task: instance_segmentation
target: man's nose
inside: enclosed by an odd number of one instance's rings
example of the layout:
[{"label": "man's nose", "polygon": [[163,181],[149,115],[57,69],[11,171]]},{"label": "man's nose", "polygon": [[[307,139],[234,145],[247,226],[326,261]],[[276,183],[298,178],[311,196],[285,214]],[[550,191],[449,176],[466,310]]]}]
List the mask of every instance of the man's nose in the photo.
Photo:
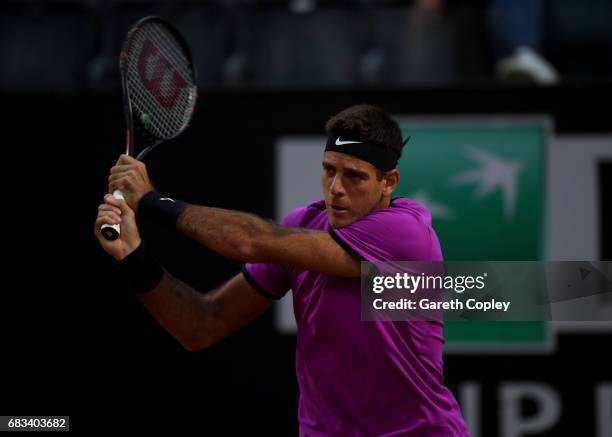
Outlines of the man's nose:
[{"label": "man's nose", "polygon": [[330,185],[330,190],[331,194],[335,196],[339,195],[344,194],[344,189],[342,183],[341,178],[339,175],[335,175],[332,179]]}]

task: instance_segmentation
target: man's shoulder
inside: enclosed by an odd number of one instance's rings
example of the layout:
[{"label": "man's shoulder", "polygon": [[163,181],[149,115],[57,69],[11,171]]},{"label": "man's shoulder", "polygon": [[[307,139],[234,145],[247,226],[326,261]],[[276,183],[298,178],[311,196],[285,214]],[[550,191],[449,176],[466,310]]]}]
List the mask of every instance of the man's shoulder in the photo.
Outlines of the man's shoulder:
[{"label": "man's shoulder", "polygon": [[441,256],[438,242],[431,224],[431,215],[425,206],[406,198],[394,198],[389,207],[376,210],[354,223],[343,228],[334,230],[338,237],[361,255],[362,259],[370,261],[408,260],[438,260]]},{"label": "man's shoulder", "polygon": [[410,223],[419,224],[427,227],[431,227],[431,215],[428,209],[422,204],[404,197],[397,197],[392,200],[388,208],[377,210],[370,214],[370,218],[374,221],[379,221],[384,222],[388,225],[392,225],[396,223],[399,225],[405,225]]},{"label": "man's shoulder", "polygon": [[326,217],[325,199],[320,199],[294,209],[288,213],[282,221],[282,225],[292,227],[308,227],[308,225],[314,221],[320,221]]}]

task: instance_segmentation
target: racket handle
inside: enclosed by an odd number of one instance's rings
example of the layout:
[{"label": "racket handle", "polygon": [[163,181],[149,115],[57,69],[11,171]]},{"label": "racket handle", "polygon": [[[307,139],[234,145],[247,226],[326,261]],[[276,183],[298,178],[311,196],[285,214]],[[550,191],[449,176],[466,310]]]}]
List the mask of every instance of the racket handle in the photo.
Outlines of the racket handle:
[{"label": "racket handle", "polygon": [[[107,240],[111,241],[115,240],[119,237],[120,233],[120,224],[115,224],[111,225],[109,224],[105,224],[101,226],[101,233]],[[118,190],[113,191],[113,198],[120,200],[124,200],[124,195]]]}]

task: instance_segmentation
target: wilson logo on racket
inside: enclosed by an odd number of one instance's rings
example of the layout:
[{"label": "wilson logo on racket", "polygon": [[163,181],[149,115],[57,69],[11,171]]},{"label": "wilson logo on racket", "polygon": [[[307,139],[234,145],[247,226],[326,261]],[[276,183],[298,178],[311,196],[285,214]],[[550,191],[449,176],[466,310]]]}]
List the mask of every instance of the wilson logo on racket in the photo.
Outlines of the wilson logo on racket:
[{"label": "wilson logo on racket", "polygon": [[138,69],[141,81],[145,87],[158,102],[161,105],[166,109],[170,110],[174,107],[181,93],[186,86],[186,82],[164,57],[151,41],[145,40],[138,61]]}]

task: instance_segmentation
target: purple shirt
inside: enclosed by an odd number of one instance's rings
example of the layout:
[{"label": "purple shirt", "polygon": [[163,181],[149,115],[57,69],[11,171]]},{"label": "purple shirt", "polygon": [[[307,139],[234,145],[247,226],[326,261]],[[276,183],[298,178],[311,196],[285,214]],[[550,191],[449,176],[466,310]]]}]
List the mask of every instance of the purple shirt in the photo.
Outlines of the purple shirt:
[{"label": "purple shirt", "polygon": [[[442,323],[428,322],[361,321],[360,279],[336,277],[295,267],[263,263],[245,265],[244,272],[246,278],[258,291],[269,297],[279,299],[291,288],[293,292],[294,311],[297,324],[296,372],[300,390],[298,413],[301,437],[409,436],[428,437],[467,436],[468,432],[457,403],[450,391],[443,384],[442,346],[444,342]],[[431,225],[431,216],[424,206],[405,198],[395,198],[389,208],[374,211],[349,226],[334,229],[329,225],[324,201],[320,200],[292,211],[283,222],[284,226],[326,231],[350,254],[363,261],[439,261],[443,259],[438,239]]]}]

